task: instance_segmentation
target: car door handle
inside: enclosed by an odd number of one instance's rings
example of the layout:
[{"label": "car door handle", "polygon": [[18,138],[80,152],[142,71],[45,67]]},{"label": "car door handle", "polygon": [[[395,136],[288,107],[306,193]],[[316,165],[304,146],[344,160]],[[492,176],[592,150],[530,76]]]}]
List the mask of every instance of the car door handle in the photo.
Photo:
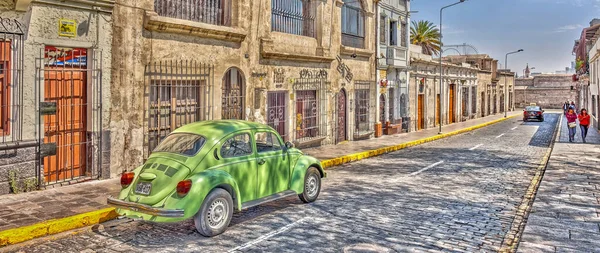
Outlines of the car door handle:
[{"label": "car door handle", "polygon": [[262,165],[266,163],[267,162],[263,159],[260,159],[258,162],[259,165]]}]

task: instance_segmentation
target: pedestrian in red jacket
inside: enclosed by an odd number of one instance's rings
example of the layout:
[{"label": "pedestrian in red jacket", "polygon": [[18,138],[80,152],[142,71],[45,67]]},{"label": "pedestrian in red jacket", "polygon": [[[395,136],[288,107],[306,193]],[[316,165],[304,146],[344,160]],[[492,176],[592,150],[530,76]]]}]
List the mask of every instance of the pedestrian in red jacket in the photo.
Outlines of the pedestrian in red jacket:
[{"label": "pedestrian in red jacket", "polygon": [[590,121],[590,116],[587,112],[587,110],[582,108],[581,111],[582,112],[578,115],[579,123],[580,127],[582,132],[581,133],[583,141],[583,143],[586,143],[586,137],[588,132]]},{"label": "pedestrian in red jacket", "polygon": [[569,133],[569,142],[573,142],[575,137],[577,124],[576,122],[577,120],[577,115],[572,108],[569,108],[566,115],[565,114],[567,121]]}]

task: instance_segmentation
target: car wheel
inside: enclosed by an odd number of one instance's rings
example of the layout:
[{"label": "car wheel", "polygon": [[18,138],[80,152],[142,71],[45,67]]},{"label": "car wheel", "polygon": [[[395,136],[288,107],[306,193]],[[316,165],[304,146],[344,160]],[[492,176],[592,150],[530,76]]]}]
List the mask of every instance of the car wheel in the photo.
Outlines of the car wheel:
[{"label": "car wheel", "polygon": [[194,224],[199,233],[207,237],[215,236],[224,232],[228,227],[232,217],[233,211],[233,201],[231,196],[225,189],[216,188],[211,191],[205,199],[199,211],[194,217]]},{"label": "car wheel", "polygon": [[306,203],[314,202],[317,198],[320,192],[321,186],[321,176],[319,170],[314,167],[310,167],[307,171],[305,175],[304,184],[304,191],[298,195],[301,200]]}]

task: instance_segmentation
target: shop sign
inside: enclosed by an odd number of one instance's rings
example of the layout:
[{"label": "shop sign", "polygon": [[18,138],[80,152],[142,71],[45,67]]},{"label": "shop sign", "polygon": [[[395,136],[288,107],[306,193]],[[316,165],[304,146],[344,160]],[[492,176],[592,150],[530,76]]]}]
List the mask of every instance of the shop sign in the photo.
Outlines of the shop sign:
[{"label": "shop sign", "polygon": [[353,75],[349,67],[343,63],[343,62],[342,58],[338,55],[336,58],[338,62],[338,65],[337,70],[346,81],[351,82],[353,78]]},{"label": "shop sign", "polygon": [[306,78],[323,79],[327,79],[328,77],[328,73],[326,70],[320,69],[322,70],[316,70],[304,69],[300,71],[300,78]]}]

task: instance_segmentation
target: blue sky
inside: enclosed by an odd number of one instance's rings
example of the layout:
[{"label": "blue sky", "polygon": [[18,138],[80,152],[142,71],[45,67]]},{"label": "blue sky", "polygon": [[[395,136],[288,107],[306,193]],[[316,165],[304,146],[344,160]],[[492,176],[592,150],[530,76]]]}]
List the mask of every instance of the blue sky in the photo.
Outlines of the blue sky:
[{"label": "blue sky", "polygon": [[[497,59],[503,66],[506,53],[523,48],[524,52],[509,56],[508,63],[509,67],[520,75],[528,62],[531,67],[537,68],[532,72],[553,72],[570,66],[575,57],[571,53],[574,41],[579,38],[583,28],[589,26],[589,22],[594,18],[600,18],[600,0],[469,0],[463,3],[444,10],[444,44],[449,45],[466,43],[475,46],[480,53],[488,54]],[[439,12],[440,8],[458,1],[459,0],[411,0],[411,10],[420,12],[411,14],[411,20],[429,20],[439,25]]]}]

